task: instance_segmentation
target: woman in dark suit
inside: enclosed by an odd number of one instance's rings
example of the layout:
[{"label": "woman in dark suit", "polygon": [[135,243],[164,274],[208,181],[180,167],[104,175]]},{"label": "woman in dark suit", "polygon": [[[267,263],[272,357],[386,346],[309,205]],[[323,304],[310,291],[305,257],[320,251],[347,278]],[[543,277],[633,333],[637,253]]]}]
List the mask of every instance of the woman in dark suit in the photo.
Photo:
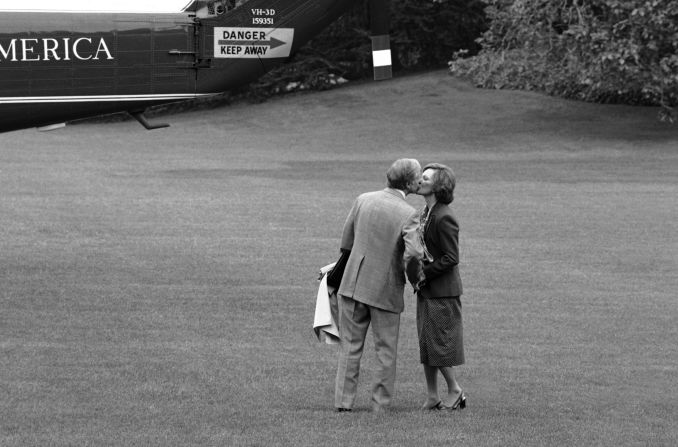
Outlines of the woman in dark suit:
[{"label": "woman in dark suit", "polygon": [[[459,256],[458,238],[459,228],[457,221],[449,205],[453,200],[456,180],[452,169],[444,165],[435,163],[424,166],[422,179],[418,193],[424,197],[426,206],[421,213],[420,236],[425,248],[425,257],[422,263],[423,274],[417,288],[417,324],[420,352],[420,360],[424,367],[428,397],[422,409],[437,410],[456,410],[466,407],[466,397],[455,377],[453,367],[464,364],[463,333],[460,296],[462,295],[462,286],[458,268]],[[441,400],[438,393],[437,380],[439,370],[447,384],[448,394]]]}]

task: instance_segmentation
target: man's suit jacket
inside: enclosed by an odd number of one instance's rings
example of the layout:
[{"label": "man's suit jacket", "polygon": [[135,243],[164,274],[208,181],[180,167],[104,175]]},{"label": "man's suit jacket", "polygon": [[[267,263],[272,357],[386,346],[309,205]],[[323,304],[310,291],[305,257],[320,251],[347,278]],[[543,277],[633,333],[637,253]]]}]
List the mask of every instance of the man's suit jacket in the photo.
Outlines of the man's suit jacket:
[{"label": "man's suit jacket", "polygon": [[426,247],[433,258],[432,262],[424,263],[423,272],[425,276],[425,284],[421,291],[423,296],[429,298],[459,296],[463,293],[461,280],[458,268],[459,258],[459,245],[458,241],[459,225],[449,206],[441,203],[435,203],[427,221],[424,236]]},{"label": "man's suit jacket", "polygon": [[418,262],[424,252],[416,234],[419,218],[413,207],[408,204],[399,190],[388,189],[362,194],[356,199],[344,225],[341,248],[351,250],[339,289],[339,294],[371,306],[392,312],[401,313],[404,308],[403,296],[405,281],[405,266],[411,262]]}]

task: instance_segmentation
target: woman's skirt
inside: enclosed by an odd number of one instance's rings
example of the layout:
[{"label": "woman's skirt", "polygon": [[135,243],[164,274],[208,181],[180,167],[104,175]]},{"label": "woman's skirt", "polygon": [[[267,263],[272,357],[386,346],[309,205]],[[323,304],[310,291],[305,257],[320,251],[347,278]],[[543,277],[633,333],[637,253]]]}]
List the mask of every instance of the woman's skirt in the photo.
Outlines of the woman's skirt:
[{"label": "woman's skirt", "polygon": [[465,363],[463,343],[463,332],[460,297],[423,298],[419,294],[417,302],[417,325],[419,341],[421,363],[430,366],[457,366]]}]

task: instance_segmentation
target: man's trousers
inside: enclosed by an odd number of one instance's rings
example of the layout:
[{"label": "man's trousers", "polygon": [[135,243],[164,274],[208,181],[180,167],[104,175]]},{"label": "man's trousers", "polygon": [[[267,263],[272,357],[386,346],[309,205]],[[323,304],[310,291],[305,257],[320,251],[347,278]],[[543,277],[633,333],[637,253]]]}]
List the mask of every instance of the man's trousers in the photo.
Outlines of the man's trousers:
[{"label": "man's trousers", "polygon": [[352,409],[357,391],[360,363],[368,328],[371,323],[376,355],[377,365],[372,392],[372,405],[387,406],[393,397],[396,373],[396,363],[400,318],[400,314],[373,307],[344,296],[339,296],[339,329],[341,341],[341,352],[339,357],[335,388],[335,407]]}]

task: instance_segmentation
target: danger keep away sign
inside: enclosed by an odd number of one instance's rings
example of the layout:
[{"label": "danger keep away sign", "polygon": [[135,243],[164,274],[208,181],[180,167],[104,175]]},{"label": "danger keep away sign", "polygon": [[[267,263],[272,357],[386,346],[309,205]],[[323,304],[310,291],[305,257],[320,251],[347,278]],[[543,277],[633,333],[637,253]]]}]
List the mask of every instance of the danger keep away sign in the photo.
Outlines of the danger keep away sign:
[{"label": "danger keep away sign", "polygon": [[287,58],[290,54],[294,36],[294,28],[252,28],[230,27],[214,27],[214,58]]}]

